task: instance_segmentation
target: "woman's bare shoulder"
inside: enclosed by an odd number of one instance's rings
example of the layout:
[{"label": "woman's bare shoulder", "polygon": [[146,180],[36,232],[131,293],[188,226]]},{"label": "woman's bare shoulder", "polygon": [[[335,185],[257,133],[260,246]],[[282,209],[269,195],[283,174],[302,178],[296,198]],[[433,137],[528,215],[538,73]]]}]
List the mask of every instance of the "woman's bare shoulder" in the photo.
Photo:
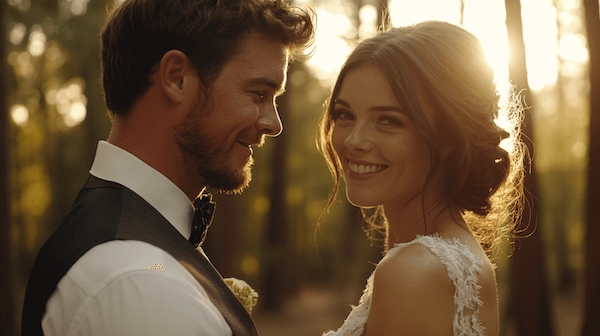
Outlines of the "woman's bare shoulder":
[{"label": "woman's bare shoulder", "polygon": [[376,269],[376,273],[401,272],[411,271],[416,276],[422,275],[431,276],[447,276],[444,265],[440,261],[438,257],[434,254],[425,246],[415,241],[414,242],[400,245],[389,251],[385,257],[381,260]]},{"label": "woman's bare shoulder", "polygon": [[410,330],[416,335],[448,335],[452,333],[452,326],[454,285],[448,277],[446,268],[434,254],[421,244],[413,243],[395,249],[381,260],[375,271],[372,304],[367,327],[367,335],[397,335],[401,330],[403,335],[411,335]]}]

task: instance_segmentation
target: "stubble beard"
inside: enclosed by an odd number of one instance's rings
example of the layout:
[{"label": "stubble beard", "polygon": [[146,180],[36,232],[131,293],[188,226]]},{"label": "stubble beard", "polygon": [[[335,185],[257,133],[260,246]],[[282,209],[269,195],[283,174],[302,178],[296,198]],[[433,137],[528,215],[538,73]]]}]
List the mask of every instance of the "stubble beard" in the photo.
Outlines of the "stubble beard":
[{"label": "stubble beard", "polygon": [[213,112],[208,104],[202,104],[200,100],[201,94],[199,93],[194,103],[188,112],[185,120],[174,128],[175,134],[175,141],[182,153],[184,162],[188,168],[188,177],[210,187],[217,189],[222,193],[230,195],[239,194],[248,186],[251,180],[251,167],[254,162],[251,155],[240,172],[230,162],[230,155],[236,142],[227,147],[221,139],[210,136],[207,130],[210,126],[206,124],[205,117]]}]

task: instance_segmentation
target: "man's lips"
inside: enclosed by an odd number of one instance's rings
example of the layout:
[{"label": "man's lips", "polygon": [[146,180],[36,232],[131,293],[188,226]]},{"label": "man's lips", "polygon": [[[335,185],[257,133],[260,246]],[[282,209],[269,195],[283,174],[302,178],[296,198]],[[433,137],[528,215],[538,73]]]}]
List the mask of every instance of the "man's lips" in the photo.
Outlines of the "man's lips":
[{"label": "man's lips", "polygon": [[243,147],[245,147],[249,152],[251,156],[253,154],[253,150],[252,145],[254,145],[250,143],[246,143],[239,141],[238,140],[238,144],[239,144]]},{"label": "man's lips", "polygon": [[254,139],[250,140],[246,139],[239,139],[237,142],[241,145],[245,147],[249,150],[251,156],[253,153],[253,146],[257,146],[261,147],[264,142],[265,141],[260,141],[263,139]]},{"label": "man's lips", "polygon": [[264,136],[261,136],[257,138],[251,137],[253,138],[241,138],[237,139],[237,142],[244,146],[250,147],[255,146],[261,147],[264,143]]}]

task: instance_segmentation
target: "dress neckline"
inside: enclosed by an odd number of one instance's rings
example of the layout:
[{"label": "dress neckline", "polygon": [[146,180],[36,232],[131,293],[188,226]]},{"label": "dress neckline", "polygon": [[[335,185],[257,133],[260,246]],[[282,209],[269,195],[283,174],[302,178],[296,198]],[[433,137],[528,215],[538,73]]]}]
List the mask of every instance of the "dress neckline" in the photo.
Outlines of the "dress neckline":
[{"label": "dress neckline", "polygon": [[394,244],[394,247],[390,248],[386,253],[387,256],[390,252],[396,251],[408,245],[419,242],[425,240],[434,241],[440,243],[457,247],[462,249],[465,248],[468,250],[464,250],[476,257],[476,254],[469,245],[461,241],[456,237],[452,237],[446,238],[442,237],[437,233],[429,235],[418,235],[412,240],[408,242],[402,243],[398,243]]}]

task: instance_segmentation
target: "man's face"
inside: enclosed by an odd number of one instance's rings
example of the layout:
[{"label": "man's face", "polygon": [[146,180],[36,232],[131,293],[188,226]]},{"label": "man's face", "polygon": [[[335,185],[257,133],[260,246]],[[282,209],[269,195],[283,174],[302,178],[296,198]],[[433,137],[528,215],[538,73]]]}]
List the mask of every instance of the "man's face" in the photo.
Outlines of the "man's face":
[{"label": "man's face", "polygon": [[197,100],[188,113],[186,120],[175,127],[175,140],[182,152],[188,175],[191,179],[198,180],[204,185],[219,189],[227,193],[240,193],[251,181],[252,145],[262,145],[265,136],[277,136],[283,129],[276,106],[275,99],[284,91],[288,61],[288,48],[282,43],[269,39],[258,33],[245,34],[237,53],[228,60],[210,89],[207,104],[202,104],[203,96],[200,90]]}]

